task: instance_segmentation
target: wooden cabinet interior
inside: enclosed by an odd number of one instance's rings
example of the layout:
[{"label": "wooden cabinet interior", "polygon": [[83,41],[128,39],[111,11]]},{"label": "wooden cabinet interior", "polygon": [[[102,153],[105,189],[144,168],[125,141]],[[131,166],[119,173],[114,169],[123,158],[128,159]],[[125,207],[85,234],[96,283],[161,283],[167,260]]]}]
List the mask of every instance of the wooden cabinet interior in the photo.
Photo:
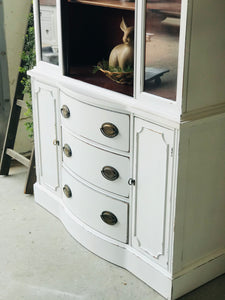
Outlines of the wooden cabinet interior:
[{"label": "wooden cabinet interior", "polygon": [[120,28],[120,24],[123,16],[128,26],[134,26],[134,10],[120,9],[102,6],[86,5],[86,1],[67,2],[62,16],[63,32],[64,57],[66,62],[65,68],[65,72],[67,76],[74,78],[99,86],[131,96],[133,95],[133,85],[123,85],[113,82],[100,72],[93,74],[94,66],[96,66],[100,60],[108,60],[111,50],[117,45],[122,43],[123,33]]},{"label": "wooden cabinet interior", "polygon": [[[115,91],[129,96],[133,96],[133,84],[119,84],[106,77],[104,73],[98,72],[93,74],[94,67],[102,60],[108,60],[111,50],[117,45],[122,43],[123,33],[120,28],[120,23],[123,17],[128,26],[134,26],[135,14],[135,2],[96,0],[65,0],[62,12],[63,47],[65,71],[65,75],[88,83]],[[181,10],[181,0],[175,1],[150,1],[146,3],[146,24],[145,28],[146,32],[145,62],[146,66],[164,70],[168,70],[159,85],[156,81],[151,81],[146,77],[144,88],[146,92],[176,101],[177,67],[178,55],[180,8]],[[166,49],[162,54],[157,48]],[[151,42],[151,35],[156,43]]]}]

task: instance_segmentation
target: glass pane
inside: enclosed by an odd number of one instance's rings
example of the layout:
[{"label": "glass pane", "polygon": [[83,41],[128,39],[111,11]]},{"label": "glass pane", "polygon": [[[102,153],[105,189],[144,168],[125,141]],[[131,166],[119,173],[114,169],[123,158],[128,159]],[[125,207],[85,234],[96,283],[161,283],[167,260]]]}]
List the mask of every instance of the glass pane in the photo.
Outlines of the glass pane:
[{"label": "glass pane", "polygon": [[66,75],[76,79],[128,95],[133,96],[133,66],[134,32],[134,25],[135,5],[134,1],[106,0],[64,0],[62,19],[63,29],[63,47]]},{"label": "glass pane", "polygon": [[41,42],[41,59],[46,62],[58,65],[58,46],[57,29],[56,4],[56,0],[39,0],[40,10],[40,20]]},{"label": "glass pane", "polygon": [[145,54],[145,59],[144,90],[149,93],[169,99],[176,100],[177,76],[178,54],[179,35],[180,23],[181,0],[147,0],[146,5],[146,31]]}]

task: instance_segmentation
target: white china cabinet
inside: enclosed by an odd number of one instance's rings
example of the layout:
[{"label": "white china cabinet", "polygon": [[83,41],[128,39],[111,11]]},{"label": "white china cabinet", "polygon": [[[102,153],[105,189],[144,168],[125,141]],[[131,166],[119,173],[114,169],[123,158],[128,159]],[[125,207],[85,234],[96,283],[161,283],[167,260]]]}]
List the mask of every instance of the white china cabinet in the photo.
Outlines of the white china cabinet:
[{"label": "white china cabinet", "polygon": [[[225,269],[225,78],[225,40],[224,36],[225,20],[225,0],[138,0],[134,1],[104,0],[34,0],[37,64],[29,73],[32,79],[34,128],[35,138],[37,179],[35,186],[35,201],[58,217],[74,238],[91,251],[105,259],[127,269],[149,285],[167,299],[175,299],[223,273]],[[115,46],[120,44],[120,48],[133,47],[133,62],[123,68],[107,66],[110,53]],[[44,19],[40,14],[40,5],[45,12]],[[117,58],[119,62],[120,49]]]}]

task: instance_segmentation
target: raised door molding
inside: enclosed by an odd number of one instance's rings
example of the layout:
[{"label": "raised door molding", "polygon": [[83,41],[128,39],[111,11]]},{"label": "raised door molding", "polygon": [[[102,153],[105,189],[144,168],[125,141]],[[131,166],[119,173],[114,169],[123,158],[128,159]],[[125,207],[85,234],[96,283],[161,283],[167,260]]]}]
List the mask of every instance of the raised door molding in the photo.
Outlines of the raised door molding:
[{"label": "raised door molding", "polygon": [[41,183],[45,185],[52,190],[56,191],[59,186],[58,162],[58,144],[57,119],[57,89],[35,82],[36,117],[37,127],[38,128],[37,133],[38,137],[37,142],[39,146],[38,161],[40,170],[39,173],[39,179]]},{"label": "raised door molding", "polygon": [[135,119],[135,178],[136,182],[135,189],[134,227],[133,238],[133,246],[140,251],[157,260],[159,260],[160,256],[165,256],[167,251],[166,240],[168,240],[169,209],[170,203],[169,199],[170,194],[168,190],[169,188],[168,180],[171,167],[172,153],[173,131],[147,122],[140,119]]}]

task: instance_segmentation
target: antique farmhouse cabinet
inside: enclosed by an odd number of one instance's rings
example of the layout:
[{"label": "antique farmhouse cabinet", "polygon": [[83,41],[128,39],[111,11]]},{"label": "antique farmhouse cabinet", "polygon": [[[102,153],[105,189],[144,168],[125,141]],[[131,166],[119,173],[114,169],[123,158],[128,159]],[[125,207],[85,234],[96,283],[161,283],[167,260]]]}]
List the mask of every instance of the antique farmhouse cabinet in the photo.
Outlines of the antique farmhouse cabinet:
[{"label": "antique farmhouse cabinet", "polygon": [[225,0],[142,0],[131,1],[121,0],[34,0],[37,64],[29,73],[32,79],[34,131],[35,137],[37,180],[35,187],[35,201],[58,217],[73,237],[92,252],[109,261],[127,269],[167,299],[175,299],[225,272],[225,53]]}]

